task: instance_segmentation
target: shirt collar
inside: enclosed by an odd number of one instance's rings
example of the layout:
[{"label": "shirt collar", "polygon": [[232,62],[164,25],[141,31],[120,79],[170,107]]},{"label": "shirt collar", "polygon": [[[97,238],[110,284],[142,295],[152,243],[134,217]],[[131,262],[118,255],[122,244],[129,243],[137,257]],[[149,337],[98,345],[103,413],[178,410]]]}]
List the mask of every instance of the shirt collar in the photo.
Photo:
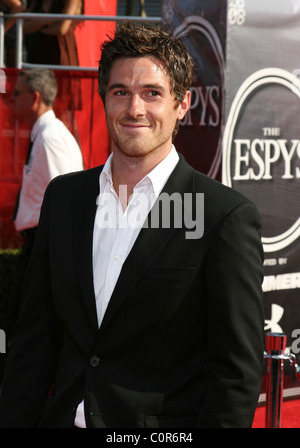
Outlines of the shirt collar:
[{"label": "shirt collar", "polygon": [[41,127],[50,121],[55,117],[54,111],[51,109],[46,112],[39,117],[34,124],[31,133],[31,141],[33,141],[38,133]]},{"label": "shirt collar", "polygon": [[[179,156],[173,144],[171,150],[169,153],[159,164],[154,167],[152,171],[147,174],[135,187],[135,189],[140,186],[150,181],[152,185],[153,191],[156,197],[158,197],[169,177],[179,160]],[[107,182],[112,187],[112,180],[111,169],[113,154],[110,154],[100,175],[100,192],[104,191]]]},{"label": "shirt collar", "polygon": [[139,182],[139,184],[146,179],[150,179],[152,184],[154,193],[156,197],[158,197],[169,177],[179,160],[178,154],[174,146],[172,144],[172,148],[169,154],[149,173]]},{"label": "shirt collar", "polygon": [[107,183],[111,186],[112,186],[112,175],[111,170],[112,160],[113,154],[110,154],[100,174],[100,192],[103,192]]}]

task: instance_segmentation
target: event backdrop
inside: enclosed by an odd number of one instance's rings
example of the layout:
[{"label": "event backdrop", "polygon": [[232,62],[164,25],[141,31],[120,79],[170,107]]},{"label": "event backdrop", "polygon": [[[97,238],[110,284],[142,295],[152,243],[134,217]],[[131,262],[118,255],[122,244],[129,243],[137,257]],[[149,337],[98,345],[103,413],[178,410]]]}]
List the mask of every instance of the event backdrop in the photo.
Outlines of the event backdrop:
[{"label": "event backdrop", "polygon": [[214,0],[163,0],[162,5],[162,21],[165,29],[172,29],[175,35],[180,36],[188,47],[195,61],[195,73],[191,89],[191,107],[181,124],[181,129],[175,141],[176,149],[183,154],[188,162],[197,169],[212,177],[221,180],[222,133],[224,110],[224,86],[225,52],[226,18],[226,1]]},{"label": "event backdrop", "polygon": [[[293,331],[300,328],[300,246],[300,203],[299,198],[300,158],[300,98],[299,81],[296,75],[300,73],[299,47],[300,43],[300,4],[298,0],[275,0],[228,1],[225,119],[226,124],[223,139],[222,179],[224,183],[243,193],[255,202],[262,217],[262,238],[265,255],[264,265],[265,275],[263,284],[265,315],[265,331],[283,333],[287,334],[287,351],[292,350],[297,357],[299,345]],[[298,393],[300,385],[287,361],[285,367],[285,395]]]},{"label": "event backdrop", "polygon": [[[176,145],[194,167],[207,174],[218,179],[217,167],[222,166],[222,182],[248,196],[258,207],[262,220],[262,239],[265,255],[264,266],[265,271],[264,286],[265,332],[284,332],[287,336],[287,352],[292,351],[297,356],[300,349],[299,338],[300,330],[300,241],[300,204],[299,200],[300,156],[300,93],[299,89],[300,63],[299,51],[300,43],[300,0],[227,0],[206,1],[202,0],[163,0],[163,22],[165,26],[171,26],[175,34],[184,35],[186,43],[195,58],[196,74],[192,87],[192,111],[183,124]],[[286,360],[284,396],[299,394],[300,383]],[[223,147],[222,154],[220,150],[220,140]]]}]

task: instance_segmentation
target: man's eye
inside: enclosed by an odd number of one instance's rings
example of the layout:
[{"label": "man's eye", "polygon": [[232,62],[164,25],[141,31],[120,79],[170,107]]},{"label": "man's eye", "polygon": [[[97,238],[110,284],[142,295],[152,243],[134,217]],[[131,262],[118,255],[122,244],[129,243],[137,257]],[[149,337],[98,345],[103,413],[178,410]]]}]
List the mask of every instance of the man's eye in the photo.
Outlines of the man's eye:
[{"label": "man's eye", "polygon": [[151,91],[150,90],[149,95],[154,97],[155,96],[159,96],[159,92],[155,91]]},{"label": "man's eye", "polygon": [[116,96],[125,96],[126,94],[126,92],[125,91],[119,90],[120,91],[115,91],[114,94]]}]

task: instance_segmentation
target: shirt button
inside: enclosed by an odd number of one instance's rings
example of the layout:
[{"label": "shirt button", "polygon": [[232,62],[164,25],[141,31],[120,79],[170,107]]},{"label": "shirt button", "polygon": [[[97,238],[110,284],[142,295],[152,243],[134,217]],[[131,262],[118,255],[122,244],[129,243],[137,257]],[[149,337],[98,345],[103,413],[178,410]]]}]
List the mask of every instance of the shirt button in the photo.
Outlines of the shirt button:
[{"label": "shirt button", "polygon": [[99,365],[100,359],[99,357],[95,355],[96,356],[92,356],[90,359],[90,365],[93,367],[97,367]]},{"label": "shirt button", "polygon": [[115,261],[119,261],[120,257],[121,256],[116,255],[114,258]]}]

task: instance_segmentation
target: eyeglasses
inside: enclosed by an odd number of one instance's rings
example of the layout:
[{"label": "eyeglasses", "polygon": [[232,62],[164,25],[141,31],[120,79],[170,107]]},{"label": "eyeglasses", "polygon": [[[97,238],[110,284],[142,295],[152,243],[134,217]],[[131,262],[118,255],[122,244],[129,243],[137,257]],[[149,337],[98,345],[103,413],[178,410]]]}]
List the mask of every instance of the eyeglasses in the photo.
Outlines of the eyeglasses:
[{"label": "eyeglasses", "polygon": [[14,93],[14,97],[17,97],[21,95],[22,94],[28,93],[32,93],[32,91],[28,90],[27,91],[23,91],[15,90]]}]

